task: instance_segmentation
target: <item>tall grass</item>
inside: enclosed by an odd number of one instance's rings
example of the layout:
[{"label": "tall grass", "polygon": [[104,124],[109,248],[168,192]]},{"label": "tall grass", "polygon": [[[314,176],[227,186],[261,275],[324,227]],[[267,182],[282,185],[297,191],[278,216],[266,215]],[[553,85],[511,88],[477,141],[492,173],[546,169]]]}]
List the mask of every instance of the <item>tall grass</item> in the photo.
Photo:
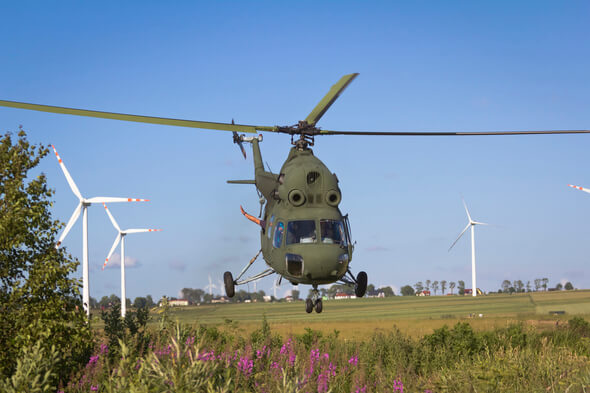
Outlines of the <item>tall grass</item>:
[{"label": "tall grass", "polygon": [[[284,338],[274,332],[266,321],[248,337],[238,333],[239,325],[224,329],[201,325],[188,326],[165,321],[157,328],[133,335],[129,331],[107,346],[107,335],[83,369],[72,374],[71,380],[59,388],[64,392],[315,392],[590,392],[590,324],[581,318],[575,318],[551,331],[539,331],[521,324],[480,332],[476,331],[467,323],[458,323],[452,327],[445,326],[418,339],[412,338],[395,329],[375,333],[366,341],[349,341],[337,331],[326,334],[309,328],[302,334]],[[33,350],[25,353],[13,381],[2,381],[1,391],[19,391],[15,387],[34,386],[43,392],[43,376],[51,372],[47,357]],[[134,341],[148,337],[146,349]],[[36,364],[41,374],[35,375]]]}]

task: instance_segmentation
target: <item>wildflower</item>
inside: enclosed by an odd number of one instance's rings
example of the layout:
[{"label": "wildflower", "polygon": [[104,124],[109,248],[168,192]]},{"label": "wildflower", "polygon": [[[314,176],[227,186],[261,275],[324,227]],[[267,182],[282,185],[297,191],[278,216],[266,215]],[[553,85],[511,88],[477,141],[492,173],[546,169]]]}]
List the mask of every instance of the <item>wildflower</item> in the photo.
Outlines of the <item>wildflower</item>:
[{"label": "wildflower", "polygon": [[324,353],[322,356],[325,360],[329,360],[329,355],[328,353]]},{"label": "wildflower", "polygon": [[293,353],[289,355],[289,362],[290,366],[294,366],[296,358],[296,354],[293,354]]},{"label": "wildflower", "polygon": [[[395,379],[393,382],[393,392],[396,392],[403,393],[404,388],[403,385],[402,381],[399,379]],[[424,392],[427,393],[432,393],[432,391],[428,390]]]},{"label": "wildflower", "polygon": [[357,366],[358,362],[358,358],[355,354],[355,356],[351,357],[348,362],[350,364],[354,366]]},{"label": "wildflower", "polygon": [[96,387],[95,385],[91,385],[90,390],[93,391],[98,391],[98,384]]},{"label": "wildflower", "polygon": [[101,343],[100,351],[100,355],[104,355],[107,354],[108,350],[108,345],[103,343],[102,345]]},{"label": "wildflower", "polygon": [[318,393],[324,393],[328,391],[328,374],[320,373],[318,376],[318,385],[317,383],[318,389]]},{"label": "wildflower", "polygon": [[367,389],[367,386],[366,385],[362,387],[357,387],[355,391],[355,393],[366,393]]},{"label": "wildflower", "polygon": [[194,343],[195,338],[194,336],[190,336],[186,338],[185,344],[186,346],[193,345]]},{"label": "wildflower", "polygon": [[315,361],[319,360],[320,356],[320,352],[319,349],[314,349],[316,350],[312,350],[310,354],[310,360],[313,365],[315,362]]},{"label": "wildflower", "polygon": [[330,361],[328,368],[328,374],[333,377],[334,376],[336,375],[336,366],[331,362]]},{"label": "wildflower", "polygon": [[245,357],[241,357],[236,368],[240,371],[247,377],[251,375],[253,368],[253,360],[251,360]]},{"label": "wildflower", "polygon": [[90,367],[96,364],[99,358],[99,355],[94,355],[96,356],[91,356],[89,361],[87,365],[87,367]]}]

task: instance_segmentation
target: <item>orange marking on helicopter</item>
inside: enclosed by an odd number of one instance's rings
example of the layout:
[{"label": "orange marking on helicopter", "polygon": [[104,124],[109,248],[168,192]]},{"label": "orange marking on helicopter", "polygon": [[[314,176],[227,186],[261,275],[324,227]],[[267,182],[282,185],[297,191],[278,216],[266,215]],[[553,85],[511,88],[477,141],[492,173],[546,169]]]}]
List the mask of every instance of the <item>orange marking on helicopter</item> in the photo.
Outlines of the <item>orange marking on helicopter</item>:
[{"label": "orange marking on helicopter", "polygon": [[246,218],[255,223],[259,225],[261,225],[261,220],[245,212],[242,206],[240,206],[240,209],[242,213]]}]

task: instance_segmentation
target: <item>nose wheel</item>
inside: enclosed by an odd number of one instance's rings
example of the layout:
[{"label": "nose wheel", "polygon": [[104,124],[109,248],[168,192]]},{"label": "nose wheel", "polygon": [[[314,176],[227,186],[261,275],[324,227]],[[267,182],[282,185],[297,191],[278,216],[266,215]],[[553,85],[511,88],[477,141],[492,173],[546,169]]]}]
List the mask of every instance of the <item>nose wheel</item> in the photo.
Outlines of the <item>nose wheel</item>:
[{"label": "nose wheel", "polygon": [[311,313],[314,309],[315,308],[316,313],[321,313],[323,310],[323,304],[317,288],[317,285],[314,285],[312,291],[312,297],[306,299],[306,311],[307,313]]},{"label": "nose wheel", "polygon": [[366,272],[362,271],[360,272],[359,272],[356,278],[355,290],[355,294],[357,298],[361,298],[365,295],[367,287],[368,278]]}]

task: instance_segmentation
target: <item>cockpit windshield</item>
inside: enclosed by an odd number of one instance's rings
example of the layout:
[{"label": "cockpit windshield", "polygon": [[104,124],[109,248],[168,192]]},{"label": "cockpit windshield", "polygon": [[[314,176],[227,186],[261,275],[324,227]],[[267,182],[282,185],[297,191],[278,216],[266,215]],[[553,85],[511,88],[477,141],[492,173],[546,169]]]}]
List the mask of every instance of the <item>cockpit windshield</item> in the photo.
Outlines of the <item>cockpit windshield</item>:
[{"label": "cockpit windshield", "polygon": [[287,233],[286,244],[307,243],[315,243],[317,238],[315,221],[311,220],[299,220],[295,221],[290,221],[287,226]]},{"label": "cockpit windshield", "polygon": [[329,244],[336,244],[344,246],[347,246],[346,238],[342,221],[325,219],[320,221],[321,233],[321,242]]}]

